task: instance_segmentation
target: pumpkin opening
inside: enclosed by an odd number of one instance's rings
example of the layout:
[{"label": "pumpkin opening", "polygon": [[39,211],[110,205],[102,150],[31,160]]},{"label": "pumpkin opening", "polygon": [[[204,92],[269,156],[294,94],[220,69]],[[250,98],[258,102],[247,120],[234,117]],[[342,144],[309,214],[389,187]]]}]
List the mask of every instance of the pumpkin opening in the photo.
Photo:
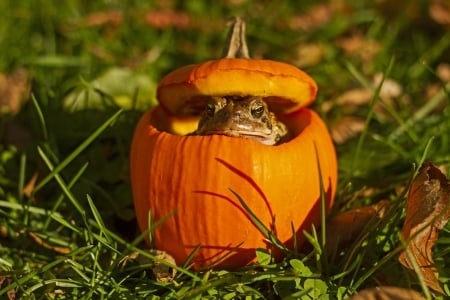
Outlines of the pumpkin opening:
[{"label": "pumpkin opening", "polygon": [[[159,131],[182,136],[194,132],[197,128],[198,122],[200,118],[199,116],[182,117],[171,114],[161,107],[159,106],[154,110],[151,122],[152,125]],[[284,142],[288,142],[292,139],[298,136],[309,122],[309,118],[304,116],[299,119],[300,113],[303,109],[297,111],[289,114],[277,114],[277,119],[284,123],[287,127],[289,131],[289,139]]]}]

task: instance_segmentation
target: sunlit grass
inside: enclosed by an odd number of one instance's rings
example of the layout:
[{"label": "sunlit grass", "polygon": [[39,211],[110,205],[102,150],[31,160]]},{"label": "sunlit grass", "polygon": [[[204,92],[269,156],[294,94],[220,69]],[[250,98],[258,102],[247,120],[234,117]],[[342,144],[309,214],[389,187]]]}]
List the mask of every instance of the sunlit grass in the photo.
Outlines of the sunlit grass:
[{"label": "sunlit grass", "polygon": [[[31,92],[16,114],[1,113],[0,121],[0,298],[13,294],[20,298],[41,299],[305,299],[344,299],[364,288],[385,285],[410,287],[422,292],[423,282],[400,266],[397,259],[402,246],[399,234],[402,226],[407,188],[418,167],[424,161],[432,161],[449,175],[450,155],[450,137],[449,84],[439,76],[437,69],[450,60],[450,35],[444,26],[418,15],[402,15],[401,11],[410,4],[401,2],[388,8],[394,15],[386,16],[387,8],[367,0],[356,4],[344,1],[342,8],[323,1],[323,9],[330,9],[325,21],[313,13],[314,1],[290,1],[260,4],[255,1],[226,1],[211,5],[206,1],[124,1],[7,1],[0,2],[0,10],[6,13],[0,22],[0,73],[8,74],[19,68],[26,69],[31,79]],[[146,251],[144,240],[150,232],[139,233],[135,222],[128,176],[128,154],[133,130],[144,109],[155,103],[154,89],[159,79],[168,71],[183,65],[219,57],[224,39],[226,19],[234,14],[246,16],[250,50],[253,56],[276,59],[299,65],[316,79],[321,89],[314,107],[332,128],[345,116],[356,116],[364,121],[364,131],[336,146],[339,160],[339,185],[332,215],[356,206],[373,204],[385,198],[392,204],[384,219],[369,223],[354,241],[328,258],[324,252],[324,235],[317,229],[308,233],[308,244],[289,252],[285,260],[275,263],[267,251],[257,250],[258,264],[234,271],[214,270],[195,272],[184,266],[170,266],[178,271],[172,281],[164,282],[154,280],[151,268],[159,258]],[[130,82],[146,75],[150,86],[148,90],[136,88],[124,95],[114,89],[119,83],[109,76],[101,89],[92,85],[112,68],[121,68],[132,74]],[[449,225],[441,231],[434,253],[443,289],[450,294],[448,265]],[[70,93],[88,90],[98,93],[95,105],[70,110],[64,103]],[[362,105],[339,105],[339,96],[352,89],[369,89],[372,93],[371,101]],[[341,43],[347,37],[373,42],[378,52],[371,54],[372,48],[349,52]],[[379,96],[387,80],[396,80],[403,92],[389,102]],[[151,11],[162,14],[175,11],[181,13],[160,26],[148,21],[145,14]],[[311,58],[299,53],[305,48],[316,49]],[[267,228],[261,227],[276,246],[279,242]],[[379,72],[384,80],[375,86],[372,78]],[[34,174],[38,179],[35,184],[29,182]],[[118,20],[111,12],[120,13],[122,19]],[[190,21],[178,23],[177,16]],[[427,5],[426,1],[417,1],[417,5]]]}]

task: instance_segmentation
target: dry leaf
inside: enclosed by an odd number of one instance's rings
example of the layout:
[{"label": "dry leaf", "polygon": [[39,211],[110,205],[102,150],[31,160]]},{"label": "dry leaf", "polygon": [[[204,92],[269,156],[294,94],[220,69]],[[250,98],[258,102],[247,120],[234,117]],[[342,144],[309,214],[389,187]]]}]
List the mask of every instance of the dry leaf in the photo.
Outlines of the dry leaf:
[{"label": "dry leaf", "polygon": [[372,91],[366,89],[360,88],[358,89],[354,89],[346,91],[338,98],[337,103],[338,105],[343,106],[349,107],[350,106],[352,107],[364,105],[369,103],[373,96],[373,95]]},{"label": "dry leaf", "polygon": [[301,44],[296,47],[295,52],[293,56],[292,63],[296,65],[297,67],[302,68],[309,67],[317,64],[321,61],[323,57],[325,52],[324,48],[321,44],[317,43],[311,43],[309,44]]},{"label": "dry leaf", "polygon": [[415,291],[410,289],[406,289],[397,287],[382,286],[380,287],[372,288],[363,290],[356,295],[349,298],[349,300],[426,300],[419,293]]},{"label": "dry leaf", "polygon": [[400,263],[412,270],[414,269],[411,257],[415,260],[428,287],[440,293],[444,293],[438,282],[438,274],[432,258],[432,249],[438,237],[438,231],[446,225],[450,216],[450,181],[440,170],[431,163],[424,163],[421,167],[418,174],[413,180],[409,189],[406,206],[406,217],[402,231],[404,240],[410,240],[407,246],[407,251],[412,255],[408,256],[406,250],[401,253],[399,259]]},{"label": "dry leaf", "polygon": [[450,82],[450,64],[446,63],[440,63],[437,67],[436,72],[440,80],[441,80],[446,83],[449,82]]},{"label": "dry leaf", "polygon": [[[162,263],[158,261],[154,261],[154,266],[152,269],[154,275],[157,281],[164,282],[172,281],[175,276],[177,272],[176,269],[174,269],[165,264]],[[166,252],[161,250],[150,250],[152,255],[173,265],[176,265],[175,259],[170,255]]]},{"label": "dry leaf", "polygon": [[337,46],[344,50],[344,52],[351,56],[355,56],[360,57],[364,61],[372,61],[375,55],[380,51],[381,47],[380,43],[376,41],[371,39],[367,39],[363,34],[357,33],[349,37],[345,37],[339,38],[336,42]]},{"label": "dry leaf", "polygon": [[357,117],[347,116],[349,117],[344,117],[340,119],[337,123],[332,125],[330,129],[331,134],[333,141],[337,144],[343,144],[348,140],[356,136],[364,130],[365,120],[361,118]]},{"label": "dry leaf", "polygon": [[433,20],[437,23],[446,26],[450,26],[450,2],[447,0],[434,0],[433,2],[432,0],[429,9],[429,14],[432,20]]},{"label": "dry leaf", "polygon": [[390,206],[390,202],[386,200],[381,200],[381,201],[370,206],[364,207],[358,207],[346,212],[337,215],[327,224],[326,241],[326,251],[329,256],[335,252],[339,248],[354,241],[360,234],[368,223],[375,218],[379,220],[383,218],[387,210]]},{"label": "dry leaf", "polygon": [[333,9],[328,5],[323,4],[319,4],[311,7],[307,12],[301,15],[295,16],[290,20],[290,25],[291,29],[296,30],[300,29],[301,30],[308,31],[316,29],[321,27],[328,23],[331,19],[333,15]]},{"label": "dry leaf", "polygon": [[[4,275],[0,276],[0,289],[2,289],[3,285],[4,282],[6,286],[12,283],[13,281],[11,277],[9,276],[2,276]],[[6,294],[8,300],[14,300],[16,297],[16,291],[15,289],[11,289],[7,291]]]},{"label": "dry leaf", "polygon": [[83,25],[89,27],[94,27],[101,26],[109,24],[114,26],[118,26],[119,25],[123,22],[123,15],[121,11],[98,11],[100,12],[95,12],[87,15],[84,19],[83,21]]},{"label": "dry leaf", "polygon": [[[400,97],[403,92],[402,87],[398,82],[390,78],[384,78],[383,84],[380,89],[379,94],[379,95],[382,99],[395,98]],[[376,73],[373,79],[372,85],[374,89],[378,87],[383,79],[383,74],[381,73]]]},{"label": "dry leaf", "polygon": [[173,27],[180,29],[184,29],[188,27],[190,22],[190,18],[186,13],[168,10],[166,11],[151,11],[145,14],[145,22],[152,27],[160,29],[168,28]]},{"label": "dry leaf", "polygon": [[30,231],[28,232],[27,232],[29,237],[36,243],[41,246],[49,250],[51,250],[57,253],[62,254],[68,254],[73,250],[68,247],[57,246],[55,245],[50,244],[34,233]]},{"label": "dry leaf", "polygon": [[176,265],[176,261],[171,255],[164,251],[155,249],[149,249],[148,252],[153,256],[158,258],[160,260],[153,260],[141,255],[137,252],[134,252],[127,256],[122,259],[119,263],[123,266],[130,260],[135,260],[138,264],[142,265],[149,264],[153,264],[153,267],[151,269],[156,281],[163,282],[167,282],[172,281],[178,271],[166,264],[161,263],[160,259],[172,265]]},{"label": "dry leaf", "polygon": [[6,75],[0,73],[0,112],[8,112],[14,115],[18,113],[22,105],[23,100],[29,96],[30,90],[30,81],[28,73],[25,69],[18,69],[10,74]]},{"label": "dry leaf", "polygon": [[36,171],[32,176],[24,187],[22,191],[25,196],[30,197],[31,194],[35,187],[37,180],[39,176],[39,172]]}]

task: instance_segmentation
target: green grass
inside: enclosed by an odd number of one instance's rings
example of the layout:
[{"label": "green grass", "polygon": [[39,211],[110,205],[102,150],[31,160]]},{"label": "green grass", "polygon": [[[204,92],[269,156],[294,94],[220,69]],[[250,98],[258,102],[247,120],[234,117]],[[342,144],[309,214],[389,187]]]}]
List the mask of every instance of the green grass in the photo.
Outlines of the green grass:
[{"label": "green grass", "polygon": [[[6,0],[0,2],[0,11],[6,12],[0,21],[0,72],[7,74],[19,68],[25,68],[31,77],[31,92],[16,115],[0,110],[0,298],[11,292],[24,299],[250,299],[343,299],[366,287],[392,285],[413,288],[426,294],[416,276],[402,268],[397,260],[401,245],[399,235],[404,218],[405,194],[412,175],[422,161],[429,160],[450,171],[450,134],[449,85],[437,76],[437,66],[450,61],[450,32],[427,15],[428,1],[401,1],[396,4],[374,4],[370,1],[342,1],[341,6],[334,4],[334,13],[321,24],[320,18],[304,26],[292,27],[299,15],[309,12],[315,1],[242,1],[219,1],[213,5],[206,1],[48,1],[20,1]],[[169,71],[183,65],[219,57],[226,33],[225,20],[232,15],[246,16],[250,50],[252,55],[298,64],[315,78],[321,88],[314,107],[332,129],[344,117],[350,115],[361,118],[366,126],[360,134],[337,146],[339,161],[339,184],[333,214],[384,199],[391,201],[393,207],[382,221],[371,223],[353,243],[331,258],[324,257],[320,232],[309,233],[310,245],[293,252],[282,262],[272,264],[269,254],[261,250],[256,253],[261,264],[234,271],[216,271],[196,272],[179,267],[176,278],[170,282],[158,282],[152,279],[149,265],[127,257],[134,252],[151,259],[135,223],[128,172],[128,153],[134,127],[142,113],[155,103],[155,88],[159,79]],[[382,86],[370,84],[376,73],[400,83],[403,93],[390,103],[375,97],[365,105],[339,105],[339,97],[349,90],[368,86],[378,95]],[[449,267],[450,226],[442,230],[434,252],[442,287],[450,296]],[[186,25],[165,25],[161,28],[145,23],[146,12],[163,10],[164,5],[181,13],[191,21]],[[351,54],[340,47],[340,40],[354,35],[377,44],[378,51],[371,56],[366,49]],[[112,12],[122,13],[122,22],[88,26],[87,17],[92,12]],[[298,56],[299,51],[311,45],[319,46],[318,58],[307,63]],[[24,188],[35,173],[39,179],[31,193],[25,193]],[[437,94],[430,96],[426,91],[435,86]]]}]

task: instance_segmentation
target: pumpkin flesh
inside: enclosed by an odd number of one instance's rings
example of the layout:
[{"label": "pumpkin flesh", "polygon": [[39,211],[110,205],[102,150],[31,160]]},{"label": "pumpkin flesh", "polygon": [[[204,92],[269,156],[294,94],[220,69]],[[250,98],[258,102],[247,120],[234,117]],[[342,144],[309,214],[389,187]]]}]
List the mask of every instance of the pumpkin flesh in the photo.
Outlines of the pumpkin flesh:
[{"label": "pumpkin flesh", "polygon": [[334,147],[326,127],[318,115],[309,109],[303,108],[291,114],[278,116],[288,127],[293,135],[291,141],[275,146],[268,146],[249,139],[217,135],[205,136],[184,136],[184,119],[177,118],[158,106],[145,114],[138,123],[131,147],[131,181],[137,218],[140,228],[145,231],[148,227],[148,214],[150,210],[154,222],[167,218],[153,230],[153,237],[156,248],[166,251],[174,257],[177,264],[181,264],[197,246],[202,245],[192,260],[196,269],[209,265],[230,251],[231,255],[214,266],[231,269],[255,261],[255,248],[270,248],[263,235],[253,223],[230,189],[239,194],[253,212],[268,228],[272,228],[280,240],[288,245],[292,244],[291,222],[294,226],[298,245],[304,242],[303,230],[308,230],[320,221],[320,186],[318,166],[319,161],[325,194],[327,210],[331,208],[335,192],[337,175],[337,164]]}]

